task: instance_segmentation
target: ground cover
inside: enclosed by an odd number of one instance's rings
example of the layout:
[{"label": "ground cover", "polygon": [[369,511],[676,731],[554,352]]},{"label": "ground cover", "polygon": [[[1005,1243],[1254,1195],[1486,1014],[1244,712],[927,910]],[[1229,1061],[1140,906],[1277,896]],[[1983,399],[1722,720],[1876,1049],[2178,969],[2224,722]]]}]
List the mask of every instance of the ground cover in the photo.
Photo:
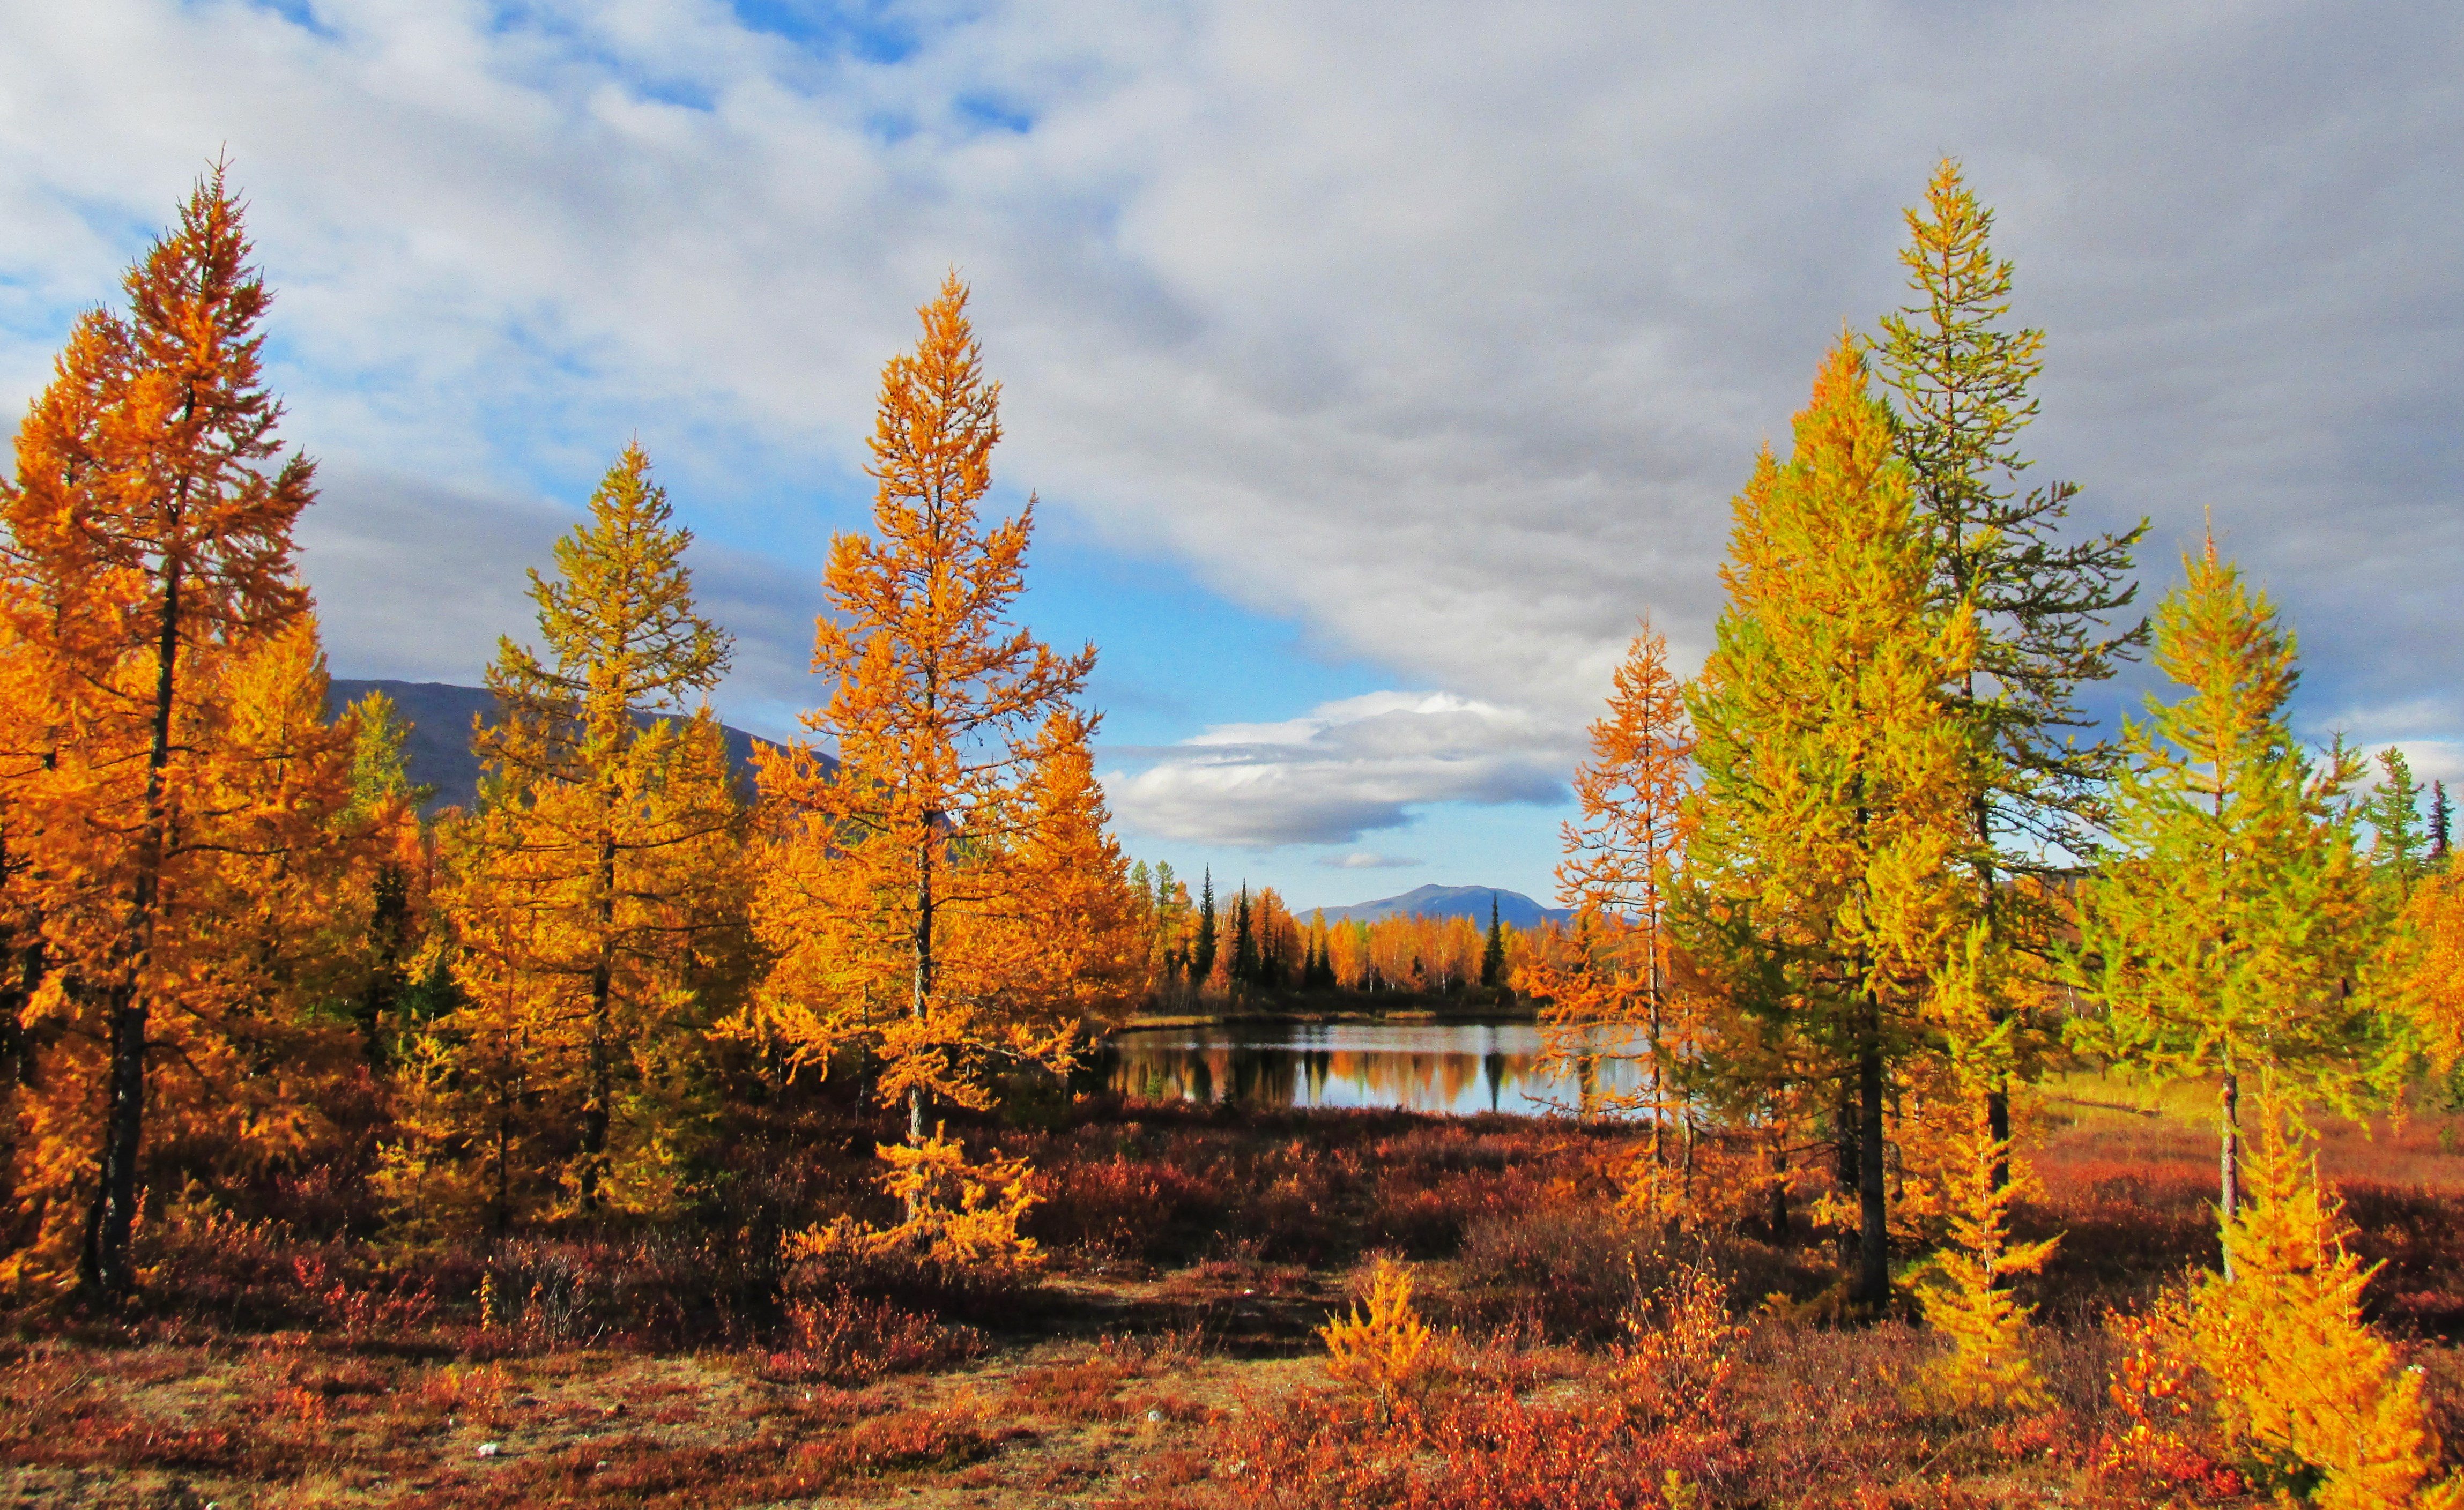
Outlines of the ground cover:
[{"label": "ground cover", "polygon": [[[414,1254],[291,1218],[190,1202],[148,1222],[146,1306],[114,1320],[30,1309],[0,1354],[0,1503],[98,1505],[1222,1505],[2264,1503],[2271,1486],[2207,1437],[2195,1409],[2167,1419],[2160,1450],[2131,1446],[2147,1399],[2112,1389],[2129,1359],[2106,1323],[2212,1257],[2213,1147],[2204,1104],[2084,1078],[2049,1083],[2023,1121],[2043,1193],[2020,1212],[2024,1230],[2066,1233],[2055,1262],[2024,1283],[2051,1403],[2024,1412],[1964,1412],[1928,1404],[1912,1385],[1940,1342],[1906,1321],[1833,1325],[1840,1235],[1801,1221],[1778,1243],[1749,1216],[1666,1228],[1617,1214],[1614,1197],[1639,1143],[1631,1130],[1551,1122],[1081,1104],[1036,1127],[974,1130],[1035,1160],[1045,1199],[1030,1221],[1047,1263],[1033,1280],[965,1284],[910,1272],[808,1274],[777,1264],[777,1231],[862,1193],[868,1128],[818,1105],[764,1132],[760,1199],[738,1189],[692,1232],[569,1231]],[[2321,1120],[2321,1161],[2382,1270],[2370,1292],[2374,1317],[2422,1369],[2445,1438],[2464,1443],[2464,1168],[2455,1115],[2428,1108],[2368,1128]],[[1315,1328],[1365,1294],[1378,1260],[1395,1260],[1437,1334],[1413,1377],[1383,1393],[1331,1377]],[[1750,1159],[1706,1146],[1696,1168],[1698,1208],[1713,1215]]]}]

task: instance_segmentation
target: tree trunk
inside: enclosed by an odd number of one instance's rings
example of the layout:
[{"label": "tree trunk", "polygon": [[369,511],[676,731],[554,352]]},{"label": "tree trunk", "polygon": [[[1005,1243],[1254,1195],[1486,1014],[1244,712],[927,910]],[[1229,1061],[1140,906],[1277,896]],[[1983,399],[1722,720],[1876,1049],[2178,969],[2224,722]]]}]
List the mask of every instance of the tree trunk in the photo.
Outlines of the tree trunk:
[{"label": "tree trunk", "polygon": [[[915,959],[912,1003],[913,1016],[920,1022],[928,1018],[934,973],[934,907],[932,855],[936,837],[928,820],[918,849],[917,914],[913,945]],[[925,1099],[922,1084],[911,1084],[908,1099],[909,1120],[908,1140],[911,1147],[924,1146]],[[922,1192],[912,1190],[905,1201],[905,1217],[912,1222],[920,1218],[923,1209]]]},{"label": "tree trunk", "polygon": [[1788,1156],[1781,1130],[1775,1126],[1771,1131],[1768,1152],[1771,1179],[1770,1215],[1771,1239],[1775,1246],[1784,1246],[1789,1239],[1791,1223],[1788,1196]]},{"label": "tree trunk", "polygon": [[611,1119],[613,1086],[608,1037],[615,943],[614,930],[616,845],[612,835],[602,835],[597,868],[598,894],[594,906],[601,942],[591,979],[592,996],[588,1055],[588,1085],[582,1128],[580,1200],[583,1211],[595,1211]]},{"label": "tree trunk", "polygon": [[[2220,1152],[2221,1219],[2228,1224],[2238,1212],[2240,1144],[2238,1126],[2238,1082],[2236,1073],[2228,1068],[2223,1077],[2220,1095],[2221,1149]],[[2233,1252],[2229,1240],[2222,1247],[2222,1271],[2227,1283],[2236,1278]]]},{"label": "tree trunk", "polygon": [[105,1298],[119,1298],[132,1289],[134,1278],[129,1250],[138,1199],[138,1162],[142,1151],[146,1065],[144,975],[149,964],[168,841],[166,777],[175,693],[183,569],[176,558],[166,563],[157,646],[158,669],[148,763],[144,819],[131,895],[128,960],[105,1000],[109,1055],[106,1107],[97,1192],[79,1275],[84,1289]]},{"label": "tree trunk", "polygon": [[33,1083],[32,1051],[26,1036],[24,1013],[40,986],[45,970],[46,954],[37,926],[29,925],[31,940],[15,951],[13,978],[0,992],[0,1090],[11,1085],[31,1086]]},{"label": "tree trunk", "polygon": [[1859,1065],[1859,1147],[1860,1212],[1859,1302],[1879,1315],[1890,1300],[1883,1131],[1883,1072],[1878,1005],[1869,1002]]}]

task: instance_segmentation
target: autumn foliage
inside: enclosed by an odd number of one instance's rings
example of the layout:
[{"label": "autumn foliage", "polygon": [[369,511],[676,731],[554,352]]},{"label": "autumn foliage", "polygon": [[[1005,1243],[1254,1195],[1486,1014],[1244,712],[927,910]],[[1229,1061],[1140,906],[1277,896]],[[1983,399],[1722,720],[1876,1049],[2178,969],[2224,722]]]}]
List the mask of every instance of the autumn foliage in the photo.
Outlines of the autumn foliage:
[{"label": "autumn foliage", "polygon": [[[732,643],[695,597],[693,541],[640,444],[625,445],[531,588],[532,632],[501,640],[469,744],[484,774],[467,807],[412,785],[403,711],[382,692],[339,709],[291,535],[316,481],[263,379],[267,290],[219,167],[124,278],[122,305],[82,315],[21,425],[0,507],[0,1460],[30,1499],[94,1474],[165,1475],[172,1498],[409,1491],[433,1504],[733,1503],[913,1492],[1221,1507],[2285,1502],[2457,1506],[2464,1202],[2454,1181],[2464,935],[2440,786],[2426,837],[2409,765],[2295,737],[2295,638],[2211,535],[2147,626],[2123,622],[2137,531],[2065,536],[2070,487],[2023,483],[2042,333],[2009,327],[2013,270],[1988,247],[1991,217],[1947,161],[1908,218],[1911,304],[1822,356],[1784,451],[1765,448],[1734,498],[1713,644],[1690,679],[1648,620],[1628,646],[1575,772],[1559,877],[1568,921],[1300,915],[1277,889],[1132,861],[1111,830],[1086,648],[1057,651],[1023,621],[1036,505],[995,506],[1001,401],[954,274],[880,375],[869,527],[831,540],[803,736],[736,760],[715,711]],[[1558,1118],[1293,1110],[1086,1074],[1117,1028],[1289,1015],[1414,1020],[1455,1010],[1529,1015],[1578,1087]],[[2117,739],[2096,739],[2082,694],[2145,647],[2167,682]],[[1496,1047],[1358,1079],[1500,1085]]]}]

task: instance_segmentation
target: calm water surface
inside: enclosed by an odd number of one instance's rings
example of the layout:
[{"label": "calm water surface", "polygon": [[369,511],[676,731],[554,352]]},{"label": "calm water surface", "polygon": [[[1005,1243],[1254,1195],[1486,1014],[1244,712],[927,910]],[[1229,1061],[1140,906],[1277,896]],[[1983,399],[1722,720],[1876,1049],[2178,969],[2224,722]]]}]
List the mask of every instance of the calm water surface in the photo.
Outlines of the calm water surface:
[{"label": "calm water surface", "polygon": [[1595,1036],[1586,1042],[1591,1052],[1567,1061],[1545,1059],[1540,1027],[1529,1020],[1241,1025],[1127,1031],[1110,1039],[1109,1084],[1118,1092],[1151,1098],[1237,1102],[1278,1106],[1391,1107],[1454,1114],[1499,1112],[1528,1115],[1602,1110],[1602,1098],[1639,1090],[1642,1078],[1632,1035]]}]

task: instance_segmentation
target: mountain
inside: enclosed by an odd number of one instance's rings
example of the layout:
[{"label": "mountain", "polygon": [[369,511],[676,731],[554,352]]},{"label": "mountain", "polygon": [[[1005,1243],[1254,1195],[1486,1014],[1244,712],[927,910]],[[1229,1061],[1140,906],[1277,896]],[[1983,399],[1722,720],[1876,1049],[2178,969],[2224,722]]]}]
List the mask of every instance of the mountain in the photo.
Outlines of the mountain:
[{"label": "mountain", "polygon": [[[1544,908],[1525,894],[1507,889],[1477,886],[1441,886],[1431,883],[1397,896],[1344,907],[1328,907],[1323,909],[1328,922],[1356,919],[1366,921],[1397,916],[1467,917],[1484,926],[1489,921],[1492,896],[1502,921],[1522,929],[1533,928],[1543,919],[1564,921],[1573,916],[1570,909]],[[1312,908],[1297,908],[1294,913],[1305,920],[1310,916]]]},{"label": "mountain", "polygon": [[[436,789],[426,808],[474,804],[480,769],[470,744],[474,717],[494,717],[495,698],[487,689],[448,684],[335,678],[331,682],[329,713],[377,689],[385,692],[411,727],[405,743],[405,761],[409,781]],[[722,725],[733,767],[749,793],[753,786],[752,754],[758,738],[743,731]]]}]

